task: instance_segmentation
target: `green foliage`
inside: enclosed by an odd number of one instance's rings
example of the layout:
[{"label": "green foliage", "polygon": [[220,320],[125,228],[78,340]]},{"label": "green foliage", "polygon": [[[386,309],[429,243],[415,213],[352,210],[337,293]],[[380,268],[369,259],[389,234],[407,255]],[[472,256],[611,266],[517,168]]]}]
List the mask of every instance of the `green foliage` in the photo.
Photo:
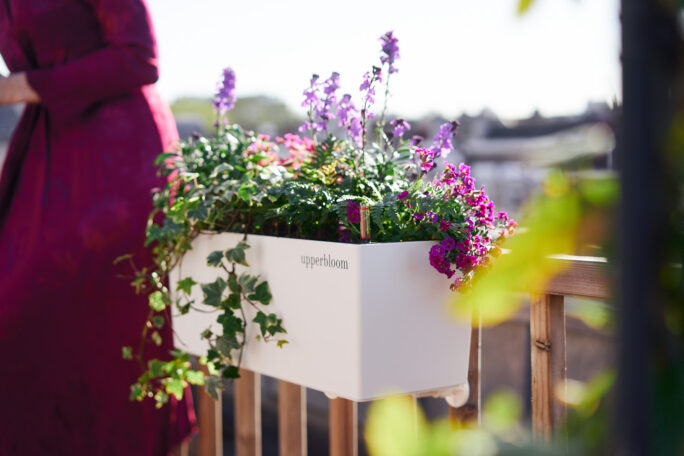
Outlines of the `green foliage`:
[{"label": "green foliage", "polygon": [[[209,394],[216,396],[221,387],[220,378],[234,378],[238,376],[248,325],[256,325],[259,340],[272,341],[282,348],[286,345],[284,323],[278,315],[266,310],[273,298],[268,282],[248,270],[249,234],[255,234],[328,241],[359,242],[358,205],[369,206],[372,242],[424,240],[459,242],[471,235],[481,239],[471,253],[485,264],[491,251],[498,249],[499,230],[510,228],[493,221],[493,206],[481,190],[475,189],[467,172],[451,170],[429,184],[422,181],[426,174],[416,156],[416,147],[384,130],[384,118],[378,125],[374,140],[367,132],[370,113],[363,108],[363,140],[340,139],[332,134],[314,133],[310,140],[291,135],[273,141],[237,125],[224,125],[223,118],[214,137],[196,136],[180,143],[177,151],[160,155],[156,162],[168,183],[153,195],[154,210],[150,215],[146,232],[146,243],[154,254],[154,267],[136,270],[132,283],[138,292],[149,295],[149,310],[139,350],[126,353],[140,364],[143,373],[132,389],[132,399],[153,398],[159,406],[171,397],[179,397],[188,383],[197,383],[198,379],[189,368],[189,357],[181,352],[174,352],[170,361],[161,360],[146,364],[145,343],[162,344],[160,331],[173,312],[188,313],[200,303],[207,307],[201,311],[215,312],[218,325],[201,333],[210,346],[203,360],[209,371],[203,383]],[[199,284],[190,276],[178,281],[173,298],[168,287],[169,275],[200,233],[240,232],[245,238],[235,246],[209,253],[206,264],[219,272],[212,282]],[[194,109],[194,100],[181,100],[174,105],[176,114]],[[449,269],[459,253],[451,245],[447,269],[439,272],[452,276],[456,270]],[[459,266],[464,274],[463,282],[470,281],[478,264]],[[444,125],[454,135],[456,122]],[[177,370],[165,370],[166,363],[173,363]],[[473,200],[482,202],[478,210],[474,208]],[[118,261],[133,261],[129,255]],[[449,141],[445,135],[440,141]]]},{"label": "green foliage", "polygon": [[534,0],[519,0],[518,2],[518,6],[517,11],[518,15],[523,15],[529,11],[534,2]]}]

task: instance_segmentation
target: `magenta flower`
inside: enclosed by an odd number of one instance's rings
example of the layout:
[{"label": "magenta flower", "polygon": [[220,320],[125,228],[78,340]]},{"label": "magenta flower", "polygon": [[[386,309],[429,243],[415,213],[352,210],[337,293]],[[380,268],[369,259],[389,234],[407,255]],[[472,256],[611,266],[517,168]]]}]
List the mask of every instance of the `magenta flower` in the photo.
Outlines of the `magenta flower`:
[{"label": "magenta flower", "polygon": [[345,227],[341,225],[337,227],[337,232],[339,236],[338,241],[338,242],[342,242],[347,243],[351,242],[351,237],[350,239],[351,232]]},{"label": "magenta flower", "polygon": [[360,210],[359,205],[356,201],[348,200],[346,210],[348,222],[354,224],[359,223],[360,219]]},{"label": "magenta flower", "polygon": [[397,197],[399,200],[403,200],[407,198],[409,194],[407,190],[405,190],[401,192],[397,195]]},{"label": "magenta flower", "polygon": [[445,220],[441,220],[439,229],[444,232],[446,232],[449,230],[450,226],[450,222],[449,222]]},{"label": "magenta flower", "polygon": [[420,165],[421,169],[425,172],[429,171],[435,166],[434,161],[435,156],[433,151],[429,149],[420,148],[415,151],[420,161]]},{"label": "magenta flower", "polygon": [[437,245],[432,246],[430,252],[430,256],[444,257],[445,253],[446,253],[445,248],[441,245],[437,244]]},{"label": "magenta flower", "polygon": [[449,237],[443,240],[441,244],[443,246],[446,251],[450,251],[454,249],[456,244],[454,239]]}]

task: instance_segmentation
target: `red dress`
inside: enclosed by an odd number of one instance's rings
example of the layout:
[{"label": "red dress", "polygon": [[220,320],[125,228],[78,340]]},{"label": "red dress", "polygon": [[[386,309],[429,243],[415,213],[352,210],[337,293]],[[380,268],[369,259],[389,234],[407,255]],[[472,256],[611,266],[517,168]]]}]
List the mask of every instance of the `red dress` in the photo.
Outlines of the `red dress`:
[{"label": "red dress", "polygon": [[[195,418],[187,401],[173,402],[159,411],[151,403],[129,403],[129,386],[140,373],[136,362],[121,360],[121,346],[137,345],[147,313],[146,298],[135,294],[128,282],[116,276],[129,271],[111,266],[117,256],[133,251],[143,265],[150,258],[143,246],[146,220],[151,208],[150,189],[161,184],[152,161],[178,138],[171,114],[151,85],[157,80],[156,44],[143,0],[0,0],[0,52],[12,72],[25,71],[31,86],[41,96],[42,104],[28,106],[14,135],[0,179],[0,456],[79,455],[163,455],[192,432]],[[155,355],[168,353],[172,339],[166,327],[165,344]]]}]

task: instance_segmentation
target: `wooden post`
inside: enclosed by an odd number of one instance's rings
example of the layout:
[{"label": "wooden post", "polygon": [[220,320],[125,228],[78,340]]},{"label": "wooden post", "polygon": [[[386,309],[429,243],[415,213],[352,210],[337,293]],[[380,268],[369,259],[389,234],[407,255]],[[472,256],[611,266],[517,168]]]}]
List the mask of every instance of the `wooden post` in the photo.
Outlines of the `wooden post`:
[{"label": "wooden post", "polygon": [[261,456],[261,405],[260,376],[248,370],[240,369],[240,377],[234,381],[235,405],[235,434],[236,456]]},{"label": "wooden post", "polygon": [[473,422],[477,424],[481,424],[481,381],[480,377],[481,371],[481,358],[482,328],[481,319],[478,312],[474,311],[473,315],[470,348],[468,376],[469,390],[469,396],[466,404],[458,408],[449,407],[449,421],[461,423]]},{"label": "wooden post", "polygon": [[[204,388],[198,388],[197,395],[197,414],[199,431],[198,442],[198,452],[199,456],[214,456],[223,454],[222,413],[222,404],[221,395],[216,401],[205,392]],[[200,370],[209,375],[206,366],[200,366]]]},{"label": "wooden post", "polygon": [[558,388],[565,388],[567,376],[566,363],[566,338],[564,296],[546,294],[540,295],[532,294],[530,301],[530,313],[532,401],[532,426],[534,434],[539,437],[546,439],[550,438],[553,432],[565,419],[566,407],[556,399],[554,392]]},{"label": "wooden post", "polygon": [[357,404],[352,401],[340,398],[329,400],[330,409],[329,416],[329,422],[330,456],[357,456],[358,452],[357,413]]},{"label": "wooden post", "polygon": [[279,452],[280,456],[307,456],[307,425],[306,402],[306,388],[298,385],[281,380],[278,383],[278,407],[279,439]]}]

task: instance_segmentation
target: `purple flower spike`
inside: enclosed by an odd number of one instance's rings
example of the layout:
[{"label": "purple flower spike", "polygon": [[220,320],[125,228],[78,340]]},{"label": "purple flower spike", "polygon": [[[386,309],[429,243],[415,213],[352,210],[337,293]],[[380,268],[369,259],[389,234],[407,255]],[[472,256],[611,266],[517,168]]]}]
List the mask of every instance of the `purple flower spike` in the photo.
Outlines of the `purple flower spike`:
[{"label": "purple flower spike", "polygon": [[317,82],[319,78],[318,74],[313,74],[310,82],[310,86],[302,92],[304,93],[305,99],[302,103],[302,106],[311,108],[317,105],[319,101],[318,92],[318,86]]},{"label": "purple flower spike", "polygon": [[373,104],[375,100],[375,84],[382,81],[382,71],[380,67],[373,66],[372,71],[366,72],[362,83],[359,88],[362,93],[364,101],[369,106]]},{"label": "purple flower spike", "polygon": [[442,156],[445,157],[453,150],[453,145],[451,141],[454,136],[459,125],[458,121],[453,121],[441,125],[438,133],[433,140],[433,145],[431,148],[435,158]]},{"label": "purple flower spike", "polygon": [[235,73],[229,66],[223,70],[223,79],[217,86],[217,91],[214,97],[213,102],[215,110],[222,116],[226,114],[226,112],[232,109],[236,100],[234,92],[235,90],[235,82],[236,80]]},{"label": "purple flower spike", "polygon": [[423,137],[418,135],[413,135],[410,141],[410,145],[415,147],[416,146],[420,144],[424,139]]},{"label": "purple flower spike", "polygon": [[384,64],[388,64],[389,70],[389,75],[398,71],[394,65],[394,63],[399,57],[398,39],[393,36],[393,31],[390,31],[383,35],[380,39],[382,43],[382,51],[384,55],[381,56],[381,62]]},{"label": "purple flower spike", "polygon": [[401,138],[411,127],[409,123],[403,119],[395,119],[390,122],[390,125],[394,127],[393,137]]}]

